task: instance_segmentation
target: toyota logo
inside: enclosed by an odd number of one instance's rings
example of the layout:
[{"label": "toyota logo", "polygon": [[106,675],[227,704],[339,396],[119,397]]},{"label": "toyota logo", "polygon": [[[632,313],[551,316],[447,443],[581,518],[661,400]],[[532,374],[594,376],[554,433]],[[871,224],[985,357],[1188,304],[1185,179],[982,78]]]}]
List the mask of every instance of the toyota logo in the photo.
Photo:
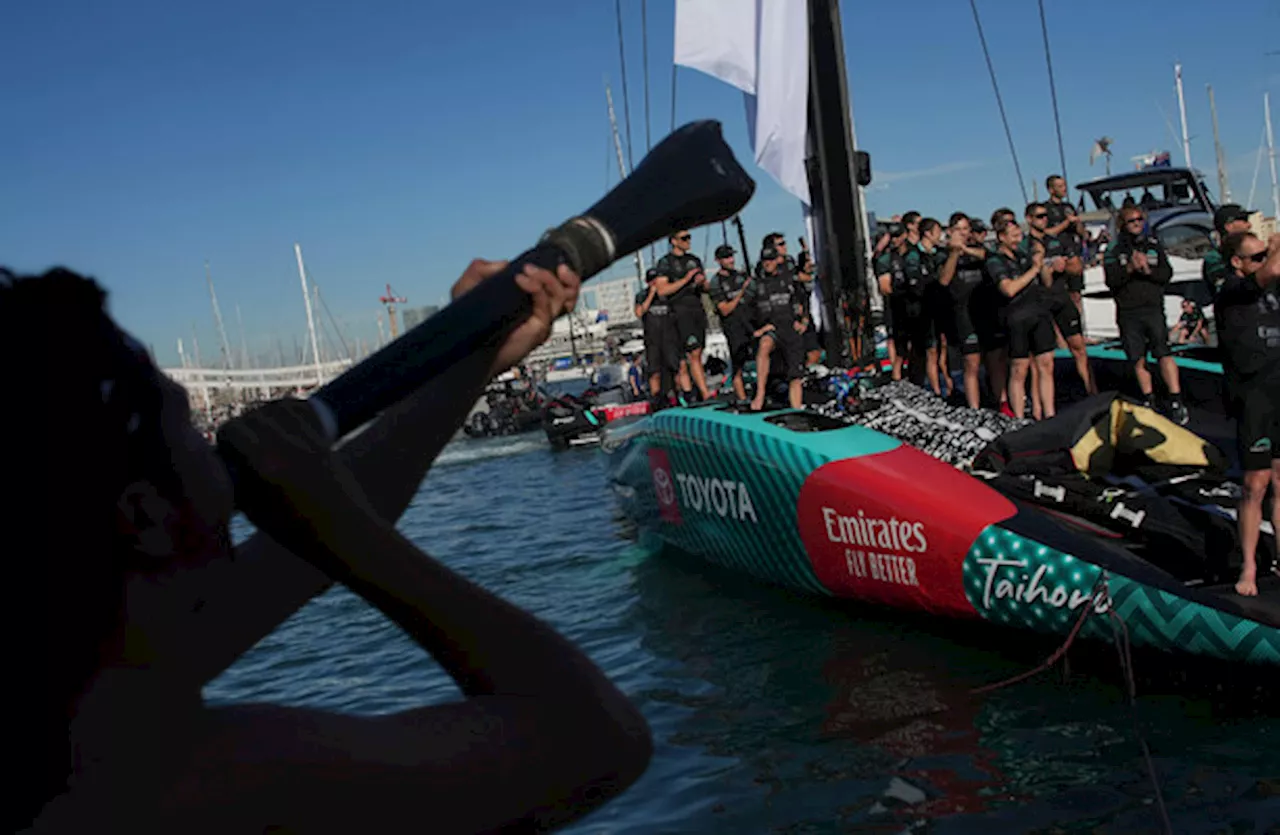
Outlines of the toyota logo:
[{"label": "toyota logo", "polygon": [[670,475],[665,469],[655,469],[653,473],[654,484],[658,499],[660,503],[665,506],[672,505],[675,501],[675,494]]}]

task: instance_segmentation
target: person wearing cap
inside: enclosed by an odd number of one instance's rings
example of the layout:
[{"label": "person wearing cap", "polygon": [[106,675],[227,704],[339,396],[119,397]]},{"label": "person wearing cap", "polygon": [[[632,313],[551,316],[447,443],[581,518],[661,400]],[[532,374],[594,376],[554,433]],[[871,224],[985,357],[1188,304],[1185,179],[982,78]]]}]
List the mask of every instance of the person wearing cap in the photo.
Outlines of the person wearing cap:
[{"label": "person wearing cap", "polygon": [[673,282],[655,266],[646,272],[646,286],[637,293],[635,300],[635,315],[643,321],[645,350],[649,375],[649,390],[655,409],[663,406],[683,368],[684,357],[681,350],[670,298],[692,279],[688,277],[679,282]]},{"label": "person wearing cap", "polygon": [[1179,370],[1168,346],[1168,326],[1164,312],[1164,290],[1172,276],[1172,269],[1163,246],[1156,237],[1145,233],[1146,219],[1145,213],[1138,205],[1121,209],[1119,232],[1103,256],[1107,287],[1113,292],[1116,308],[1116,323],[1126,357],[1133,367],[1145,406],[1153,406],[1153,379],[1145,361],[1148,355],[1156,359],[1169,394],[1168,415],[1178,425],[1186,425],[1190,418],[1181,398]]},{"label": "person wearing cap", "polygon": [[[1084,288],[1083,271],[1083,243],[1087,235],[1084,225],[1067,197],[1068,187],[1065,178],[1056,174],[1048,177],[1045,182],[1049,200],[1043,205],[1048,215],[1045,233],[1060,241],[1065,264],[1064,270],[1059,271],[1062,278],[1055,278],[1055,283],[1061,282],[1066,293],[1079,314],[1082,310],[1082,293]],[[1077,358],[1077,369],[1081,363]]]},{"label": "person wearing cap", "polygon": [[[1251,213],[1238,204],[1226,204],[1215,210],[1214,223],[1220,247],[1230,235],[1250,231],[1251,227],[1249,220]],[[1219,248],[1213,248],[1205,254],[1202,266],[1202,278],[1208,290],[1210,301],[1215,297],[1218,289],[1231,271]]]},{"label": "person wearing cap", "polygon": [[707,288],[707,279],[701,260],[691,253],[691,233],[687,230],[680,230],[669,236],[670,252],[662,257],[655,266],[665,276],[680,287],[670,297],[679,344],[684,355],[684,369],[678,378],[681,393],[687,400],[691,400],[694,386],[703,400],[709,397],[702,360],[708,319],[701,299]]},{"label": "person wearing cap", "polygon": [[1215,305],[1219,321],[1219,335],[1229,412],[1237,424],[1237,440],[1243,476],[1242,491],[1237,514],[1243,565],[1235,590],[1242,596],[1256,596],[1256,553],[1263,512],[1263,502],[1269,485],[1273,491],[1272,524],[1280,531],[1280,299],[1277,295],[1277,280],[1280,276],[1280,235],[1273,235],[1267,245],[1250,231],[1228,234],[1221,249],[1228,272],[1218,287]]},{"label": "person wearing cap", "polygon": [[950,311],[949,294],[938,282],[938,269],[941,262],[945,261],[946,255],[939,245],[942,237],[941,225],[935,218],[921,218],[917,223],[918,241],[907,253],[907,266],[909,277],[917,276],[921,305],[921,317],[916,326],[925,347],[925,374],[929,387],[935,395],[948,396],[952,393],[952,383],[947,370],[945,336]]},{"label": "person wearing cap", "polygon": [[880,292],[886,301],[891,347],[890,357],[892,380],[902,380],[902,365],[909,352],[908,323],[906,307],[906,257],[909,247],[906,227],[901,222],[891,222],[887,228],[890,243],[875,260],[874,268]]},{"label": "person wearing cap", "polygon": [[726,244],[717,247],[714,253],[720,269],[709,280],[709,295],[716,307],[729,348],[732,371],[732,388],[739,401],[746,401],[746,396],[743,375],[747,363],[753,359],[753,328],[751,318],[751,305],[743,302],[753,279],[749,275],[735,266],[735,249]]},{"label": "person wearing cap", "polygon": [[794,289],[794,274],[785,266],[783,254],[773,247],[766,247],[761,253],[763,268],[760,276],[747,291],[755,311],[755,319],[759,327],[753,334],[759,341],[756,356],[757,384],[751,408],[758,411],[764,406],[771,366],[788,382],[788,398],[791,408],[800,408],[802,404],[802,381],[804,373],[804,359],[802,334],[807,318],[807,311],[797,304]]}]

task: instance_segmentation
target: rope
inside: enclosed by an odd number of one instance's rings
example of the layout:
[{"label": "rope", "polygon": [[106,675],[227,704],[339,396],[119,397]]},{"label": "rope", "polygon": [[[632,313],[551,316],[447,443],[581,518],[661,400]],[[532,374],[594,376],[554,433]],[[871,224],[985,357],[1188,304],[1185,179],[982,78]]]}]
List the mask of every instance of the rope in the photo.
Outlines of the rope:
[{"label": "rope", "polygon": [[634,161],[632,149],[632,135],[630,119],[629,102],[626,69],[622,19],[621,0],[616,0],[616,9],[618,40],[621,69],[621,79],[624,109],[624,121],[626,129],[628,170],[634,170]]},{"label": "rope", "polygon": [[642,0],[641,5],[642,33],[642,61],[644,81],[644,102],[646,145],[646,154],[652,148],[650,126],[650,79],[648,65],[647,30],[647,17],[646,12],[647,0]]},{"label": "rope", "polygon": [[1061,176],[1067,181],[1067,174],[1062,134],[1059,116],[1059,109],[1056,94],[1056,86],[1054,78],[1044,4],[1044,0],[1039,0],[1039,9],[1051,97],[1053,108],[1061,168]]},{"label": "rope", "polygon": [[979,17],[975,0],[970,0],[971,7],[984,56],[988,67],[994,91],[1009,147],[1024,204],[1029,202],[1014,145],[1001,95],[999,91],[995,73]]},{"label": "rope", "polygon": [[1094,587],[1086,605],[1082,607],[1081,613],[1063,644],[1041,664],[1030,670],[1001,681],[971,689],[971,693],[976,695],[994,691],[1024,681],[1049,669],[1060,659],[1065,655],[1079,633],[1098,599],[1098,595],[1104,587],[1105,581],[1104,577],[1100,576]]},{"label": "rope", "polygon": [[1136,689],[1129,633],[1125,621],[1112,609],[1108,613],[1112,626],[1114,639],[1125,683],[1127,699],[1130,710],[1130,717],[1134,733],[1141,749],[1154,794],[1156,806],[1159,812],[1164,832],[1168,835],[1173,835],[1174,831],[1171,822],[1151,753],[1139,725],[1137,712]]}]

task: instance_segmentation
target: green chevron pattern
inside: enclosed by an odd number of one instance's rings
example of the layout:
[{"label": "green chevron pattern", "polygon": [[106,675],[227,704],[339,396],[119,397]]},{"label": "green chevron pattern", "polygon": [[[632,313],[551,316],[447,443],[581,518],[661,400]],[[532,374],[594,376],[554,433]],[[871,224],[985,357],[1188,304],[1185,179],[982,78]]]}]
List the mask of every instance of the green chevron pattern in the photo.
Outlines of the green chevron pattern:
[{"label": "green chevron pattern", "polygon": [[[964,568],[966,596],[982,616],[997,622],[1066,635],[1074,625],[1083,606],[1087,606],[1101,572],[1097,566],[992,525],[982,533],[967,555]],[[1266,626],[1177,596],[1111,572],[1105,580],[1111,607],[1124,621],[1134,643],[1168,651],[1182,651],[1229,660],[1263,664],[1280,664],[1280,629]],[[1095,615],[1087,619],[1080,634],[1111,641],[1112,631],[1108,618]]]}]

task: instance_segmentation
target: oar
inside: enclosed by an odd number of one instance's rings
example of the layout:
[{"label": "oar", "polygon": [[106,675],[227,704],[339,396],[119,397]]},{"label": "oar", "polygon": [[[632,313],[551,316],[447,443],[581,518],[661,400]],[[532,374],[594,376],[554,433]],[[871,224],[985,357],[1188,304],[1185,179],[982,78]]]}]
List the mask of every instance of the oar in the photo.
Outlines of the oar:
[{"label": "oar", "polygon": [[707,120],[686,124],[661,141],[624,180],[584,213],[547,232],[536,246],[515,257],[501,273],[484,281],[446,307],[312,394],[309,398],[334,442],[378,415],[469,354],[487,344],[495,344],[528,319],[532,309],[530,297],[515,282],[515,277],[529,263],[552,269],[567,263],[585,282],[614,262],[678,230],[719,222],[742,210],[754,192],[755,182],[743,171],[722,136],[720,122]]}]

